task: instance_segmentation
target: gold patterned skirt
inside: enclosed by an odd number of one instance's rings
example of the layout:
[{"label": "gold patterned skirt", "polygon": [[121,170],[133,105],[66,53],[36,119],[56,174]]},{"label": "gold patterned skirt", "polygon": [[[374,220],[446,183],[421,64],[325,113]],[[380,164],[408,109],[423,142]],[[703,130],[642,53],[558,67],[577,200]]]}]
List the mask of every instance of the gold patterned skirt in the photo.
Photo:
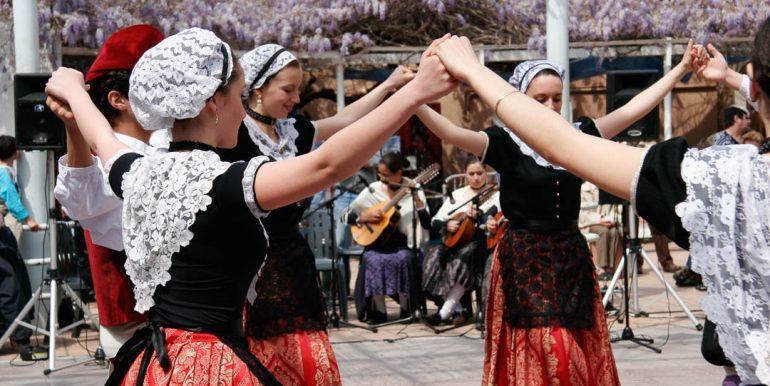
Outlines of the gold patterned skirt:
[{"label": "gold patterned skirt", "polygon": [[[486,328],[483,385],[554,385],[565,386],[594,385],[611,386],[620,384],[611,348],[605,316],[600,297],[595,297],[593,310],[595,318],[594,328],[588,329],[571,329],[559,327],[512,328],[504,319],[506,305],[498,255],[500,247],[493,260],[490,275],[489,293],[486,306]],[[594,280],[597,287],[595,293],[599,294],[598,283]]]}]

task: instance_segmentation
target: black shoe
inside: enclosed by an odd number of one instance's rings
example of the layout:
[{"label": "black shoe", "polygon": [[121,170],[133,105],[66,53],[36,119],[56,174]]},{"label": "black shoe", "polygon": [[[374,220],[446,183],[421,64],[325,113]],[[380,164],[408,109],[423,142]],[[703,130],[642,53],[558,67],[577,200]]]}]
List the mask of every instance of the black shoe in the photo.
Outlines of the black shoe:
[{"label": "black shoe", "polygon": [[426,323],[427,323],[432,326],[437,326],[451,324],[453,320],[449,319],[442,319],[439,313],[438,312],[426,318]]},{"label": "black shoe", "polygon": [[472,314],[467,311],[463,311],[458,313],[454,313],[451,319],[452,320],[452,324],[456,326],[460,325],[472,319]]},{"label": "black shoe", "polygon": [[702,279],[701,275],[687,268],[683,268],[674,274],[673,277],[677,286],[682,287],[696,286],[702,283]]},{"label": "black shoe", "polygon": [[702,283],[701,283],[695,286],[696,291],[697,290],[702,291],[707,291],[707,287]]},{"label": "black shoe", "polygon": [[377,311],[371,311],[367,322],[369,324],[378,324],[387,322],[387,314]]},{"label": "black shoe", "polygon": [[412,313],[409,310],[401,309],[399,317],[400,319],[404,319],[412,317]]}]

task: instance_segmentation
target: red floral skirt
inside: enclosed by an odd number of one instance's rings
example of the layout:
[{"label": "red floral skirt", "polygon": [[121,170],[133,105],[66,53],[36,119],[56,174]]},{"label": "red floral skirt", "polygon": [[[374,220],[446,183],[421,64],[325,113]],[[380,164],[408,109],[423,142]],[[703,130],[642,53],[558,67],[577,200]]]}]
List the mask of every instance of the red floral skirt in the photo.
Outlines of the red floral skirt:
[{"label": "red floral skirt", "polygon": [[[605,386],[620,385],[617,370],[612,352],[604,313],[600,298],[595,296],[594,305],[595,325],[589,330],[556,327],[512,328],[504,319],[506,305],[500,272],[500,262],[496,253],[491,267],[489,294],[486,306],[486,325],[483,385],[525,385],[529,386],[546,385],[572,386],[583,385],[600,385]],[[598,285],[594,279],[597,294],[599,294]]]},{"label": "red floral skirt", "polygon": [[298,331],[260,340],[248,338],[249,349],[282,385],[305,385],[316,386],[337,385],[341,384],[338,366],[326,331]]},{"label": "red floral skirt", "polygon": [[[257,385],[261,384],[245,363],[231,349],[212,334],[191,332],[184,330],[169,328],[165,328],[166,348],[171,365],[171,369],[167,372],[163,370],[158,360],[157,355],[153,352],[144,380],[144,385],[183,385],[187,386],[210,385],[222,386],[227,385]],[[137,358],[124,378],[122,384],[128,386],[135,386],[144,353]]]}]

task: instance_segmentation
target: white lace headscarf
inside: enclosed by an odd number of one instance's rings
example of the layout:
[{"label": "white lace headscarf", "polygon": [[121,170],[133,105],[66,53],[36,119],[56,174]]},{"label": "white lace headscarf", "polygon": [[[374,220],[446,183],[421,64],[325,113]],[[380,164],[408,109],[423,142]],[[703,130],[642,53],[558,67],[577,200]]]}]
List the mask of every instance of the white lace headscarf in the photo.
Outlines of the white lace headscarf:
[{"label": "white lace headscarf", "polygon": [[248,95],[252,90],[261,88],[269,77],[276,74],[289,64],[298,60],[294,55],[283,47],[277,44],[265,44],[259,46],[243,55],[240,59],[240,63],[244,71],[244,79],[247,86],[244,97],[248,97]]},{"label": "white lace headscarf", "polygon": [[[521,92],[525,94],[534,78],[538,76],[542,71],[549,70],[556,72],[561,80],[564,81],[566,71],[560,64],[547,60],[531,60],[520,63],[515,69],[508,82]],[[523,141],[495,115],[492,120],[496,126],[502,127],[519,147],[522,153],[534,159],[538,165],[564,171],[563,167],[553,165],[533,150]],[[573,124],[578,130],[580,125]]]},{"label": "white lace headscarf", "polygon": [[139,123],[147,130],[154,130],[171,128],[175,120],[196,117],[204,107],[206,100],[213,96],[218,89],[226,85],[232,74],[233,68],[232,52],[228,44],[219,39],[213,32],[198,28],[190,28],[167,38],[144,53],[134,68],[130,77],[129,96],[130,105]]}]

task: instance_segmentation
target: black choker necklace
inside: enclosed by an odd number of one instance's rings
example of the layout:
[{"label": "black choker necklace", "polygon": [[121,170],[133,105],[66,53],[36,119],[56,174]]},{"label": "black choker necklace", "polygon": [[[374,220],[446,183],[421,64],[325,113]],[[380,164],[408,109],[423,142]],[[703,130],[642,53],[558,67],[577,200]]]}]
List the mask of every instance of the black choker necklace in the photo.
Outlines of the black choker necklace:
[{"label": "black choker necklace", "polygon": [[770,138],[766,138],[768,139],[763,140],[761,144],[759,153],[762,154],[770,153]]},{"label": "black choker necklace", "polygon": [[213,151],[217,149],[215,147],[204,143],[192,141],[177,141],[175,142],[171,142],[169,146],[169,151],[187,151],[192,150]]},{"label": "black choker necklace", "polygon": [[259,122],[267,124],[271,126],[275,124],[276,120],[276,119],[259,113],[250,108],[246,103],[244,103],[244,107],[247,114],[254,119]]}]

